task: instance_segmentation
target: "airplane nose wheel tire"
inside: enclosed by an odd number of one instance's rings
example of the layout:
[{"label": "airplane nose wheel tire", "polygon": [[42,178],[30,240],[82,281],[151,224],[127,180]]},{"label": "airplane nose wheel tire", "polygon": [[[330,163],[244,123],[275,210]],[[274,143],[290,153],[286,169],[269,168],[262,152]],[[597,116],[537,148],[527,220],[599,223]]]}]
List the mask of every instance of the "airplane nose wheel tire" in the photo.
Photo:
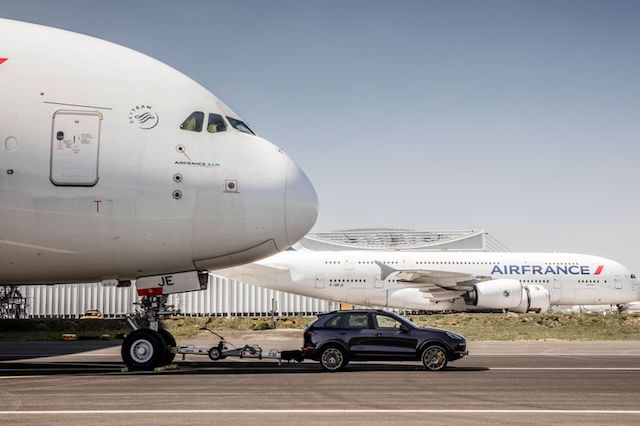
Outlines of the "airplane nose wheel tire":
[{"label": "airplane nose wheel tire", "polygon": [[447,356],[445,350],[439,346],[428,346],[423,352],[421,358],[424,366],[427,370],[434,371],[438,371],[444,368],[447,364]]},{"label": "airplane nose wheel tire", "polygon": [[167,365],[172,363],[175,358],[176,354],[177,353],[170,351],[178,346],[175,339],[168,331],[164,329],[159,329],[159,333],[166,345],[165,357],[162,365]]},{"label": "airplane nose wheel tire", "polygon": [[121,354],[124,362],[130,370],[150,370],[162,364],[166,358],[168,351],[164,340],[159,333],[149,329],[138,329],[127,335],[123,343],[121,350]]}]

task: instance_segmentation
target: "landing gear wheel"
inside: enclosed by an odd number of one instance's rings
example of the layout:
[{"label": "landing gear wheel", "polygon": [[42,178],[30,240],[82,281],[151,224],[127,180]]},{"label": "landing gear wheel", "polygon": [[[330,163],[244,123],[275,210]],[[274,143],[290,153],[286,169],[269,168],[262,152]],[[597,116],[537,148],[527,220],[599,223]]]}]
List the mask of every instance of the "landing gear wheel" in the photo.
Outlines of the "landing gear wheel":
[{"label": "landing gear wheel", "polygon": [[168,331],[164,329],[160,329],[158,332],[163,339],[166,344],[166,350],[165,357],[163,361],[162,365],[166,365],[170,364],[175,359],[176,353],[170,350],[173,349],[177,346],[175,338]]},{"label": "landing gear wheel", "polygon": [[130,370],[151,370],[161,364],[165,359],[167,350],[164,340],[158,332],[148,329],[138,329],[127,335],[122,345],[121,354],[124,362]]},{"label": "landing gear wheel", "polygon": [[427,370],[434,371],[438,371],[444,368],[447,364],[447,358],[446,351],[441,347],[436,345],[432,345],[424,349],[422,353],[421,359],[424,366]]},{"label": "landing gear wheel", "polygon": [[320,356],[320,363],[323,369],[330,372],[334,372],[339,370],[345,366],[347,362],[347,357],[343,350],[335,346],[330,346],[323,349]]},{"label": "landing gear wheel", "polygon": [[217,347],[212,347],[209,351],[208,353],[209,357],[212,361],[216,361],[221,359],[223,356],[221,350]]}]

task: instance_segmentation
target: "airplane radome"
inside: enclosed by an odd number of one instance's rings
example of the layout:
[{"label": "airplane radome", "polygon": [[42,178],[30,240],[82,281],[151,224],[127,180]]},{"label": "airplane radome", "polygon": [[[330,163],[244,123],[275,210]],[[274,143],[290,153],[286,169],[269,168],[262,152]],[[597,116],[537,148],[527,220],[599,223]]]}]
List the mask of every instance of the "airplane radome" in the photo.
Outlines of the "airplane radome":
[{"label": "airplane radome", "polygon": [[[289,247],[309,231],[317,217],[317,196],[309,180],[289,156],[276,146],[253,133],[247,123],[208,90],[176,70],[139,52],[91,37],[57,29],[0,18],[0,271],[0,284],[34,284],[138,279],[140,295],[162,296],[169,293],[200,289],[201,271],[254,261]],[[123,355],[130,366],[147,368],[164,360],[172,339],[158,340],[158,331],[152,336],[137,336],[149,344],[130,348],[126,340]]]}]

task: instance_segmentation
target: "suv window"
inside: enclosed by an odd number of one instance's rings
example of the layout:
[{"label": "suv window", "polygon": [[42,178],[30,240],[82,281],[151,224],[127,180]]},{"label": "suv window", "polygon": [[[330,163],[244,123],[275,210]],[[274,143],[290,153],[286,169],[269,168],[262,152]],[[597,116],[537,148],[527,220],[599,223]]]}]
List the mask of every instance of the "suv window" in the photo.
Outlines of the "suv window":
[{"label": "suv window", "polygon": [[328,319],[325,323],[325,327],[332,328],[340,328],[344,315],[334,315],[334,316]]},{"label": "suv window", "polygon": [[345,325],[346,328],[369,328],[369,317],[367,313],[349,313],[351,314],[346,314],[347,318]]},{"label": "suv window", "polygon": [[203,124],[204,118],[204,113],[200,111],[195,111],[188,116],[180,126],[181,129],[189,131],[200,132],[202,131]]},{"label": "suv window", "polygon": [[324,327],[331,328],[364,328],[362,329],[370,328],[369,321],[369,315],[366,313],[344,313],[340,314],[337,314],[330,318],[325,322]]},{"label": "suv window", "polygon": [[401,325],[401,322],[393,318],[386,315],[377,314],[374,315],[376,326],[376,328],[381,329],[400,329]]}]

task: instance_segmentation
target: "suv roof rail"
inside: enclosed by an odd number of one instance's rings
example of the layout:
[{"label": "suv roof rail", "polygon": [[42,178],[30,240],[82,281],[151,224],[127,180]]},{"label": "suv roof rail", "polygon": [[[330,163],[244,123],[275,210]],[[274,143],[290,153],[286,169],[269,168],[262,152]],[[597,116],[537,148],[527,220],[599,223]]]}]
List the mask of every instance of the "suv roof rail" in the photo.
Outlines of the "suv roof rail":
[{"label": "suv roof rail", "polygon": [[325,312],[318,313],[317,316],[322,316],[337,313],[359,312],[370,312],[391,313],[388,311],[386,311],[382,309],[366,308],[360,308],[358,309],[354,309],[336,310]]}]

